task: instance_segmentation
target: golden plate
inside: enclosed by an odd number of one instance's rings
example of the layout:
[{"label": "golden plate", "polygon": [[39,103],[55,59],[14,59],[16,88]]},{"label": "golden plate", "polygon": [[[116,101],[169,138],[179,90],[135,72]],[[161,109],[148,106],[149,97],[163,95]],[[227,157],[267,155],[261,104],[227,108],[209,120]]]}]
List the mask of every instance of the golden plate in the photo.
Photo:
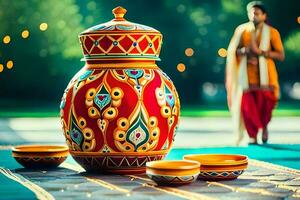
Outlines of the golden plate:
[{"label": "golden plate", "polygon": [[197,161],[201,163],[200,172],[201,170],[199,177],[198,175],[198,179],[205,180],[231,180],[235,179],[240,175],[247,169],[248,163],[248,157],[243,155],[221,154],[196,154],[192,155],[185,155],[183,159],[188,160]]},{"label": "golden plate", "polygon": [[146,165],[146,174],[155,182],[159,185],[181,185],[188,184],[194,182],[197,178],[200,172],[200,164],[199,162],[184,160],[174,160],[172,161],[157,161],[147,162]]},{"label": "golden plate", "polygon": [[67,157],[69,153],[68,147],[63,145],[23,145],[19,146],[16,146],[12,148],[12,155],[16,160],[19,163],[23,166],[27,168],[34,168],[43,169],[54,168],[60,165]]}]

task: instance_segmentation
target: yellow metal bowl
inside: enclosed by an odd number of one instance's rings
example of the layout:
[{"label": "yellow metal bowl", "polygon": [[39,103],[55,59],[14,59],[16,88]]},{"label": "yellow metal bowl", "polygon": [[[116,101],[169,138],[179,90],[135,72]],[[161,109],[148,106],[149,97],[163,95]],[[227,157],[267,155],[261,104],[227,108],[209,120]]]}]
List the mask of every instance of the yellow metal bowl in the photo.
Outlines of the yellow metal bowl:
[{"label": "yellow metal bowl", "polygon": [[188,155],[185,155],[184,158],[186,160],[190,160],[197,161],[201,163],[201,166],[207,166],[205,165],[212,166],[224,166],[229,165],[227,166],[239,165],[243,164],[248,163],[248,157],[243,155],[225,154],[192,154]]},{"label": "yellow metal bowl", "polygon": [[198,175],[198,179],[205,180],[230,180],[235,179],[240,175],[247,169],[248,163],[248,157],[243,155],[221,154],[197,154],[191,155],[193,154],[189,155],[185,155],[183,160],[188,160],[197,161],[201,163],[200,172],[201,170],[199,177]]},{"label": "yellow metal bowl", "polygon": [[50,168],[54,168],[60,165],[67,157],[69,153],[68,147],[63,145],[23,145],[19,146],[16,146],[12,148],[12,155],[16,160],[19,163],[23,166],[27,168],[46,169]]},{"label": "yellow metal bowl", "polygon": [[183,160],[174,160],[172,161],[157,161],[147,162],[146,165],[146,174],[155,182],[159,185],[179,185],[188,184],[194,182],[197,178],[200,172],[200,164],[199,162]]}]

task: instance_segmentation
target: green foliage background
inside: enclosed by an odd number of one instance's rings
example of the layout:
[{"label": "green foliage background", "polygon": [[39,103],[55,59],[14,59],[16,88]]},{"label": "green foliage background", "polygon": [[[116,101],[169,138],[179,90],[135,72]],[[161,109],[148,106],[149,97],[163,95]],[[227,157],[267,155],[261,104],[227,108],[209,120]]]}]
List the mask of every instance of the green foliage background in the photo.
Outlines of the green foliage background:
[{"label": "green foliage background", "polygon": [[[82,55],[78,39],[78,34],[89,27],[112,19],[111,9],[119,5],[123,6],[128,10],[126,18],[130,21],[151,26],[161,31],[164,36],[163,48],[160,56],[162,60],[159,65],[173,80],[179,92],[182,104],[200,104],[204,102],[200,92],[203,84],[207,82],[218,83],[224,83],[224,73],[225,59],[218,56],[217,52],[219,48],[226,48],[236,26],[247,21],[245,6],[250,1],[236,0],[154,0],[150,1],[142,0],[121,0],[115,1],[101,0],[97,1],[79,0],[0,0],[0,40],[6,35],[10,35],[12,41],[8,44],[0,43],[0,63],[4,64],[9,60],[13,60],[15,66],[10,70],[5,68],[0,74],[0,109],[4,109],[8,106],[20,107],[28,105],[58,105],[64,89],[71,78],[83,65],[80,59]],[[264,0],[269,12],[269,22],[280,31],[286,52],[286,62],[277,64],[281,82],[288,82],[293,83],[299,81],[300,35],[298,19],[300,2],[296,1]],[[193,48],[195,53],[192,57],[188,57],[184,54],[184,50],[189,47]],[[178,72],[176,68],[178,63],[184,63],[187,67],[184,73]],[[29,39],[22,39],[21,32],[27,28],[30,32]],[[39,30],[39,25],[44,22],[48,23],[48,29],[43,32]]]}]

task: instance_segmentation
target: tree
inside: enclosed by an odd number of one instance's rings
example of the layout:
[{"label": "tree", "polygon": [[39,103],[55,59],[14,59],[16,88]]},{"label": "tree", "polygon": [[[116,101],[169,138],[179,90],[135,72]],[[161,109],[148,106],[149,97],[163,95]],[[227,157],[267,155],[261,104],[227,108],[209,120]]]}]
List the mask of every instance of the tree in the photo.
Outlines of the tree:
[{"label": "tree", "polygon": [[[78,40],[78,33],[84,30],[81,23],[82,17],[79,12],[79,8],[73,0],[67,0],[41,1],[37,0],[17,1],[11,1],[1,0],[0,3],[2,10],[0,14],[0,28],[1,38],[6,35],[10,35],[11,41],[7,44],[0,44],[0,51],[2,54],[0,58],[0,63],[4,64],[9,60],[14,61],[14,66],[12,70],[5,69],[0,75],[0,94],[2,99],[9,98],[16,98],[22,101],[28,99],[36,100],[38,99],[42,100],[49,99],[57,101],[62,94],[64,87],[80,66],[79,61],[81,55],[81,49]],[[25,39],[21,37],[22,30],[28,30],[30,36]]]}]

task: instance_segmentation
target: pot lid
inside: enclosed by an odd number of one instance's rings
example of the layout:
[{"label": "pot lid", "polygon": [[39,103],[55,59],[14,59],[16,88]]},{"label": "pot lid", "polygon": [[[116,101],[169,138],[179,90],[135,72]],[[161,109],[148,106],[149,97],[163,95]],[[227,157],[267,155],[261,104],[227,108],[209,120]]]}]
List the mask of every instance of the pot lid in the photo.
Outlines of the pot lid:
[{"label": "pot lid", "polygon": [[124,17],[127,11],[125,8],[119,6],[112,10],[115,18],[110,21],[92,27],[82,32],[79,36],[82,47],[83,48],[84,60],[121,59],[156,60],[160,60],[159,57],[162,41],[162,34],[157,30],[151,27],[127,21]]}]

